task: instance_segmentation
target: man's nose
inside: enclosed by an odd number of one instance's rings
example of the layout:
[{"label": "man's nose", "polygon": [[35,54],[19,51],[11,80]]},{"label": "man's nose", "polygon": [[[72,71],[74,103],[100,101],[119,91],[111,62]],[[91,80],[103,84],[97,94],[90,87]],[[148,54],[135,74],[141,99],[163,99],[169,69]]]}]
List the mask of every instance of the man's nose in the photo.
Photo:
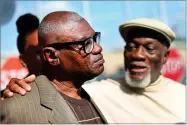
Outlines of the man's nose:
[{"label": "man's nose", "polygon": [[145,56],[146,56],[144,48],[141,46],[139,47],[133,52],[132,56],[134,59],[141,60],[145,60]]},{"label": "man's nose", "polygon": [[94,43],[94,47],[92,51],[92,54],[97,54],[102,52],[102,48],[98,43]]}]

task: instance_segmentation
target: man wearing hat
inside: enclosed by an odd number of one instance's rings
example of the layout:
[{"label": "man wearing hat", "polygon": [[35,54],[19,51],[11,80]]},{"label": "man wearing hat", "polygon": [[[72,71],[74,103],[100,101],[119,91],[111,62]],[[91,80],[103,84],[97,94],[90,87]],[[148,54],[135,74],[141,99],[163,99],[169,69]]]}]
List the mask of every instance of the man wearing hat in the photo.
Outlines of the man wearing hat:
[{"label": "man wearing hat", "polygon": [[119,26],[119,30],[121,35],[126,43],[124,54],[125,75],[124,79],[119,80],[115,80],[108,79],[93,83],[84,85],[83,87],[87,92],[105,117],[109,123],[176,123],[185,122],[185,86],[165,77],[161,74],[161,70],[162,66],[166,63],[169,53],[169,48],[171,43],[175,38],[175,34],[168,26],[158,20],[142,18],[127,22]]},{"label": "man wearing hat", "polygon": [[83,85],[82,87],[89,95],[93,103],[104,118],[107,123],[178,123],[185,122],[185,89],[184,85],[180,84],[161,75],[161,70],[162,66],[166,63],[169,53],[169,48],[171,43],[175,38],[175,34],[168,26],[161,22],[157,20],[151,19],[147,19],[143,18],[130,21],[120,25],[119,30],[121,35],[124,39],[126,43],[124,54],[125,75],[124,79],[120,79],[116,80],[108,79],[95,82],[88,84]]}]

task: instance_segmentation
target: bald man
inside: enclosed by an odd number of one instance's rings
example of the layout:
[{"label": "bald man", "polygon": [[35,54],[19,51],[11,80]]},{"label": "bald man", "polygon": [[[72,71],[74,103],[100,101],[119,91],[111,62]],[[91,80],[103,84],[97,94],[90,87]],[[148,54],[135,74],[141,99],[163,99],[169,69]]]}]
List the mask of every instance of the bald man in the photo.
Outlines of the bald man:
[{"label": "bald man", "polygon": [[[124,49],[125,78],[116,80],[108,79],[83,85],[82,87],[89,95],[93,103],[97,109],[101,114],[106,123],[171,123],[185,123],[185,86],[180,84],[165,77],[161,75],[161,70],[162,66],[166,63],[168,57],[170,44],[175,38],[175,33],[165,24],[157,20],[151,19],[137,19],[125,23],[120,26],[120,32],[122,36],[126,42],[125,51]],[[13,87],[19,89],[19,87]],[[95,70],[98,71],[97,67]]]},{"label": "bald man", "polygon": [[86,92],[80,89],[81,85],[86,81],[89,80],[102,73],[104,69],[103,63],[104,63],[103,55],[101,54],[102,50],[101,46],[99,44],[100,32],[95,32],[85,19],[80,16],[74,12],[62,11],[60,12],[54,12],[47,15],[42,21],[39,27],[38,31],[39,45],[41,52],[41,58],[43,69],[41,73],[31,85],[32,91],[25,96],[21,96],[16,94],[14,97],[7,99],[1,103],[1,123],[23,123],[27,124],[36,123],[49,123],[53,124],[66,123],[105,123],[90,101],[89,97]]}]

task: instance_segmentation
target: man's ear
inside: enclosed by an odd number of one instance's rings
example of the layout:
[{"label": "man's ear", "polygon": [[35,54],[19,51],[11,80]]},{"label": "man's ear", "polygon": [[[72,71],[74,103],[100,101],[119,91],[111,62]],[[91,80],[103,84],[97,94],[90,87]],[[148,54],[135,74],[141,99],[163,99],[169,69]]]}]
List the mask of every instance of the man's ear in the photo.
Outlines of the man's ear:
[{"label": "man's ear", "polygon": [[164,59],[163,63],[164,65],[167,61],[170,51],[171,50],[167,50],[164,55]]},{"label": "man's ear", "polygon": [[60,64],[59,55],[59,51],[56,50],[52,48],[44,48],[42,51],[42,55],[45,61],[54,66],[59,65]]},{"label": "man's ear", "polygon": [[21,54],[19,55],[20,63],[21,63],[23,67],[27,67],[26,63],[25,63],[23,54]]}]

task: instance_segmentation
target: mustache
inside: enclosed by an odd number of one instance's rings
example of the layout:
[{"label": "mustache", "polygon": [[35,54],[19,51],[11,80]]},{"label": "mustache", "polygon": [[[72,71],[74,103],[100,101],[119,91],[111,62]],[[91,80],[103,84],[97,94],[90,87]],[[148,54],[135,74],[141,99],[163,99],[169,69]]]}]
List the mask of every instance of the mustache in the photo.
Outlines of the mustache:
[{"label": "mustache", "polygon": [[149,68],[149,65],[141,61],[134,61],[130,63],[130,64],[134,66],[145,67]]}]

